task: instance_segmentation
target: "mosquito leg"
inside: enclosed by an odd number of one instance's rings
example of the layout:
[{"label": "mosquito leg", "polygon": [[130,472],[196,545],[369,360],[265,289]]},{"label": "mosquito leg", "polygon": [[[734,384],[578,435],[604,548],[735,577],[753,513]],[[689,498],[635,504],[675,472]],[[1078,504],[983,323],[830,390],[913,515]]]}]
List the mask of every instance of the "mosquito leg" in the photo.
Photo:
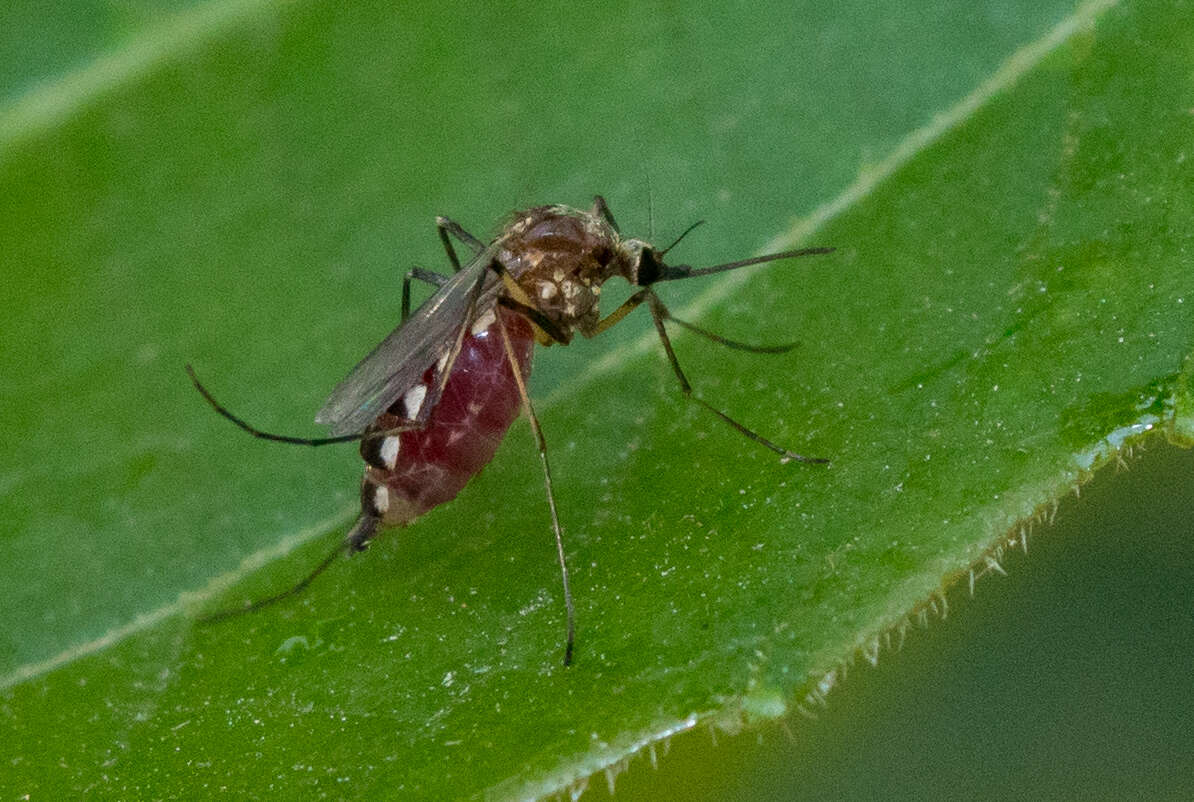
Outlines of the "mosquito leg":
[{"label": "mosquito leg", "polygon": [[402,288],[401,322],[405,322],[408,318],[410,313],[410,289],[412,280],[419,280],[432,285],[438,288],[448,281],[446,276],[416,266],[409,270],[404,278]]},{"label": "mosquito leg", "polygon": [[301,593],[338,558],[346,551],[350,554],[364,550],[367,544],[375,535],[380,522],[378,518],[363,513],[342,543],[338,545],[327,555],[300,581],[285,591],[251,602],[239,607],[229,608],[200,616],[197,620],[202,624],[210,624],[256,611]]},{"label": "mosquito leg", "polygon": [[698,326],[674,317],[661,301],[656,298],[656,307],[663,318],[714,342],[733,349],[754,353],[779,354],[793,350],[799,344],[795,342],[772,346],[765,346],[755,345],[729,339]]},{"label": "mosquito leg", "polygon": [[456,237],[459,241],[466,245],[476,254],[482,253],[486,245],[466,231],[452,219],[437,215],[436,223],[439,236],[455,272],[461,270],[461,264],[450,239],[449,235]]},{"label": "mosquito leg", "polygon": [[587,337],[593,337],[603,332],[620,321],[643,302],[651,293],[650,289],[644,288],[633,294],[619,307],[597,323],[591,332],[584,332]]},{"label": "mosquito leg", "polygon": [[309,574],[293,586],[285,591],[251,602],[239,607],[228,608],[197,617],[200,624],[210,624],[225,620],[262,609],[299,593],[307,587],[337,559],[344,552],[345,548],[344,544],[339,544],[327,556],[322,559]]},{"label": "mosquito leg", "polygon": [[554,342],[567,345],[571,339],[570,334],[553,322],[538,310],[507,296],[499,296],[498,303],[503,306],[526,317],[537,326]]},{"label": "mosquito leg", "polygon": [[564,660],[565,668],[571,664],[574,649],[575,623],[574,609],[560,523],[552,485],[545,438],[535,413],[515,354],[507,332],[504,326],[499,324],[498,328],[502,335],[504,349],[535,437],[543,471],[545,488],[550,511],[560,567],[566,608],[566,642]]},{"label": "mosquito leg", "polygon": [[500,261],[495,258],[488,267],[500,277],[510,298],[516,301],[524,307],[531,308],[535,308],[532,300]]},{"label": "mosquito leg", "polygon": [[187,363],[186,370],[192,382],[197,390],[207,402],[214,408],[216,412],[256,438],[272,441],[301,445],[316,446],[357,441],[369,436],[367,433],[361,433],[324,438],[306,438],[274,434],[256,428],[234,414],[216,400],[200,381],[191,365]]},{"label": "mosquito leg", "polygon": [[603,196],[597,194],[594,199],[592,214],[601,216],[611,227],[615,232],[620,233],[620,230]]},{"label": "mosquito leg", "polygon": [[501,262],[495,258],[490,267],[503,281],[508,294],[498,296],[498,303],[522,315],[535,324],[546,336],[547,340],[539,340],[543,344],[559,343],[568,344],[571,340],[571,333],[551,320],[534,306],[533,302]]},{"label": "mosquito leg", "polygon": [[747,437],[780,455],[784,461],[795,460],[808,463],[829,463],[827,459],[802,456],[779,446],[748,428],[695,395],[691,386],[681,368],[665,328],[666,309],[659,309],[662,305],[652,293],[649,297],[653,320],[671,366],[681,386],[681,390],[684,395],[702,406]]},{"label": "mosquito leg", "polygon": [[423,428],[426,424],[426,420],[405,422],[398,426],[382,430],[366,430],[357,433],[324,438],[307,438],[283,435],[267,432],[254,427],[233,413],[217,401],[199,380],[191,365],[187,364],[186,369],[188,374],[197,390],[216,412],[256,438],[274,442],[311,446],[319,446],[358,441],[380,440],[388,436],[398,434],[404,431]]},{"label": "mosquito leg", "polygon": [[380,442],[383,438],[413,429],[422,429],[425,425],[425,421],[412,421],[399,426],[383,430],[367,430],[357,433],[325,438],[307,438],[275,434],[258,429],[237,416],[217,401],[199,380],[191,365],[187,364],[186,369],[196,389],[216,412],[256,438],[274,442],[299,445],[318,446],[358,441],[368,441],[375,440]]},{"label": "mosquito leg", "polygon": [[[549,319],[540,311],[529,305],[508,296],[502,296],[498,299],[500,304],[525,316],[543,330],[552,341],[567,345],[571,340],[571,335]],[[619,322],[646,299],[650,291],[644,288],[631,296],[620,307],[598,322],[591,331],[581,332],[587,337],[594,337]],[[508,275],[504,269],[498,266],[504,278]]]}]

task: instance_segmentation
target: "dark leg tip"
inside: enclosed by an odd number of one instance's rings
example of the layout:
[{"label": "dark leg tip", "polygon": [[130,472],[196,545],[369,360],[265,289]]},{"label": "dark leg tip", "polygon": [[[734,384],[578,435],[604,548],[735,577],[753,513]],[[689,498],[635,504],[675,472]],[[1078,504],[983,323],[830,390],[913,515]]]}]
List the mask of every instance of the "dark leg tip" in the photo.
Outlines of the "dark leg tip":
[{"label": "dark leg tip", "polygon": [[831,464],[831,460],[827,458],[820,458],[808,457],[794,453],[787,450],[781,457],[781,463],[785,464],[792,461],[796,461],[808,464]]},{"label": "dark leg tip", "polygon": [[378,517],[363,513],[346,537],[344,542],[349,554],[353,554],[365,551],[376,534],[380,521]]}]

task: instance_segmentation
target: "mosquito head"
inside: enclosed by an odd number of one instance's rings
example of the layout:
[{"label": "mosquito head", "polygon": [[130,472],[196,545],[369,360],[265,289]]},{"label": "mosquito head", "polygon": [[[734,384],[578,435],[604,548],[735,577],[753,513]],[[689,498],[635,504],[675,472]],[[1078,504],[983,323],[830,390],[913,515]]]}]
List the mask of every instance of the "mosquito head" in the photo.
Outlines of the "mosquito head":
[{"label": "mosquito head", "polygon": [[622,274],[630,283],[640,286],[647,286],[658,280],[663,274],[666,269],[663,263],[663,253],[646,241],[638,239],[627,239],[620,242],[621,260],[623,267]]},{"label": "mosquito head", "polygon": [[686,266],[670,267],[664,264],[665,255],[695,229],[705,222],[701,220],[689,226],[665,248],[659,249],[641,240],[633,239],[623,242],[623,248],[632,267],[626,276],[631,282],[640,286],[648,286],[658,281],[677,278],[688,275],[691,268]]}]

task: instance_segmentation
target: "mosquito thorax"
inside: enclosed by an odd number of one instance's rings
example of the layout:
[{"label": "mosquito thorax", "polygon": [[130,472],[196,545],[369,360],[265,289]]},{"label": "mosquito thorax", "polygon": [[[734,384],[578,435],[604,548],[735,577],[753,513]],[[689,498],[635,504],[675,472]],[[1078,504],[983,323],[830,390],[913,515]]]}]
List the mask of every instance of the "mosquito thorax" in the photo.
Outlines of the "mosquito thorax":
[{"label": "mosquito thorax", "polygon": [[530,304],[562,330],[592,333],[599,318],[599,300],[603,283],[615,275],[634,283],[642,243],[636,240],[622,240],[608,221],[595,213],[558,205],[538,207],[516,213],[501,235],[503,247],[499,259],[525,293]]}]

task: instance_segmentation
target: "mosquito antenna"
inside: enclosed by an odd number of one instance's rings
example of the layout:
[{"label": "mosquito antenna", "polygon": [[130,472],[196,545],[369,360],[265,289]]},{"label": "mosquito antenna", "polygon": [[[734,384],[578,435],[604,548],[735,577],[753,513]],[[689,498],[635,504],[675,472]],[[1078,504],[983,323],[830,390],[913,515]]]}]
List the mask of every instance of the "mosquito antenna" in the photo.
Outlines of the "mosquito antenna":
[{"label": "mosquito antenna", "polygon": [[192,382],[197,390],[216,412],[256,438],[273,441],[300,445],[317,446],[356,441],[369,437],[376,436],[377,433],[367,432],[324,438],[305,438],[273,434],[256,428],[234,414],[216,400],[199,380],[192,366],[188,363],[185,367]]},{"label": "mosquito antenna", "polygon": [[646,172],[646,178],[648,194],[648,241],[652,241],[654,237],[653,193],[653,188],[649,168]]},{"label": "mosquito antenna", "polygon": [[201,616],[197,619],[200,624],[210,624],[225,620],[256,611],[298,594],[306,588],[338,558],[345,548],[345,544],[339,544],[311,570],[306,577],[290,588],[281,592],[246,604],[240,607],[229,608]]},{"label": "mosquito antenna", "polygon": [[786,251],[754,257],[709,267],[696,269],[685,265],[665,266],[656,280],[663,281],[708,275],[732,270],[752,265],[796,257],[827,254],[835,251],[834,247],[813,247]]},{"label": "mosquito antenna", "polygon": [[695,229],[707,222],[704,220],[699,220],[692,224],[673,241],[670,245],[658,252],[657,256],[661,257],[665,255]]}]

